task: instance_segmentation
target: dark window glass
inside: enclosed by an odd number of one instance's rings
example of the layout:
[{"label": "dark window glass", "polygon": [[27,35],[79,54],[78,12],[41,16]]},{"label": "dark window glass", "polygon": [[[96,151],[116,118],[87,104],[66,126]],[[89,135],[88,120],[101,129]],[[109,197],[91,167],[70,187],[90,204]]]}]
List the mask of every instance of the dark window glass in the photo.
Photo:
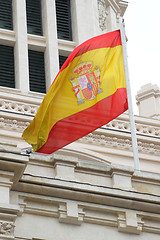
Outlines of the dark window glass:
[{"label": "dark window glass", "polygon": [[12,30],[13,28],[12,13],[12,0],[0,0],[0,28]]},{"label": "dark window glass", "polygon": [[72,36],[71,19],[70,1],[71,0],[56,0],[56,10],[57,28],[58,37],[59,39],[70,40],[70,41],[72,40]]},{"label": "dark window glass", "polygon": [[68,57],[60,55],[59,56],[59,63],[60,69]]},{"label": "dark window glass", "polygon": [[41,0],[26,0],[26,4],[27,20],[27,32],[31,34],[39,35],[43,35],[42,32],[42,23],[41,6]]},{"label": "dark window glass", "polygon": [[29,50],[29,75],[30,91],[40,92],[41,93],[45,93],[46,91],[45,80],[45,76],[44,59],[44,53],[35,51]]},{"label": "dark window glass", "polygon": [[0,86],[8,87],[13,88],[15,88],[15,82],[14,65],[14,51],[13,47],[6,46],[0,45]]}]

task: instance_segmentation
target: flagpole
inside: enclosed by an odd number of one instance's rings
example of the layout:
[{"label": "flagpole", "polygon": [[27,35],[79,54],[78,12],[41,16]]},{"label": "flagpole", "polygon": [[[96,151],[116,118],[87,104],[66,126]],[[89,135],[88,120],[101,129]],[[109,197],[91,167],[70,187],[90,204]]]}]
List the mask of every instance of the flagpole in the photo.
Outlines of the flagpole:
[{"label": "flagpole", "polygon": [[127,56],[126,39],[123,23],[123,20],[121,16],[120,21],[120,29],[122,45],[123,54],[124,66],[125,71],[126,85],[127,90],[128,106],[129,110],[130,124],[131,130],[132,142],[132,146],[134,158],[134,166],[136,171],[140,171],[139,159],[138,154],[138,146],[137,142],[136,131],[134,117],[133,113],[132,100],[130,87],[129,74],[128,67]]}]

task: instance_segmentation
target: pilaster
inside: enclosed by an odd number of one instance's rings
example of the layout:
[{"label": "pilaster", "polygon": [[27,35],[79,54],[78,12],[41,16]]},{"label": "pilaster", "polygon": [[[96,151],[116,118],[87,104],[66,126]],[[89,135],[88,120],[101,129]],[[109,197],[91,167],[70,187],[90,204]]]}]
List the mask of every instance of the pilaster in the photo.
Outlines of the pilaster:
[{"label": "pilaster", "polygon": [[14,28],[16,37],[16,41],[14,49],[15,55],[15,76],[16,88],[20,89],[23,92],[28,92],[29,90],[29,79],[28,60],[28,46],[27,33],[26,14],[26,5],[25,0],[13,0],[13,10],[14,24]]},{"label": "pilaster", "polygon": [[42,11],[43,29],[44,35],[46,38],[45,60],[46,82],[46,86],[47,90],[48,91],[51,84],[56,76],[58,71],[59,71],[59,66],[58,47],[57,35],[56,18],[56,14],[55,1],[49,0],[42,0]]}]

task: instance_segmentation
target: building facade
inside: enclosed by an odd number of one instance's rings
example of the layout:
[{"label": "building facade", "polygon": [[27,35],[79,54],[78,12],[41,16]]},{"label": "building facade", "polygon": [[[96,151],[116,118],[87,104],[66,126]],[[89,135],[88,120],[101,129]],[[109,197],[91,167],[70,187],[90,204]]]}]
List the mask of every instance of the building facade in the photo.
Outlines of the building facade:
[{"label": "building facade", "polygon": [[32,120],[45,94],[49,88],[60,67],[75,47],[84,41],[99,34],[111,31],[119,28],[119,17],[123,16],[128,4],[126,1],[114,0],[6,0],[0,2],[0,239],[37,240],[94,239],[98,240],[111,239],[125,240],[129,238],[141,240],[148,239],[158,240],[160,232],[160,109],[160,91],[157,86],[150,84],[145,86],[137,93],[137,101],[140,115],[135,117],[141,171],[134,171],[134,165],[129,119],[127,112],[103,127],[51,155],[45,155],[26,152],[29,146],[21,137],[23,131]]}]

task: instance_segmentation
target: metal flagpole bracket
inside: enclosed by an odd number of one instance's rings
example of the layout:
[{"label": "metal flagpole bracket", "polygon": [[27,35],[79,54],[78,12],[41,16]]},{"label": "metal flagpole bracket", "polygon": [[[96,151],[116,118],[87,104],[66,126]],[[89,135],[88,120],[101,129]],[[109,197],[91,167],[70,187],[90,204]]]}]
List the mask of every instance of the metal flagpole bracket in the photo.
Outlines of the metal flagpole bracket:
[{"label": "metal flagpole bracket", "polygon": [[139,159],[138,154],[138,146],[137,142],[136,131],[134,117],[133,113],[132,100],[130,86],[129,76],[128,67],[127,56],[126,39],[124,28],[123,23],[124,25],[124,20],[121,16],[120,18],[120,29],[122,45],[123,56],[124,64],[125,75],[126,81],[127,97],[128,101],[128,105],[130,121],[131,130],[132,142],[133,153],[134,157],[134,161],[135,171],[140,171]]},{"label": "metal flagpole bracket", "polygon": [[26,148],[26,154],[31,154],[32,152],[32,148],[28,148],[27,150]]}]

